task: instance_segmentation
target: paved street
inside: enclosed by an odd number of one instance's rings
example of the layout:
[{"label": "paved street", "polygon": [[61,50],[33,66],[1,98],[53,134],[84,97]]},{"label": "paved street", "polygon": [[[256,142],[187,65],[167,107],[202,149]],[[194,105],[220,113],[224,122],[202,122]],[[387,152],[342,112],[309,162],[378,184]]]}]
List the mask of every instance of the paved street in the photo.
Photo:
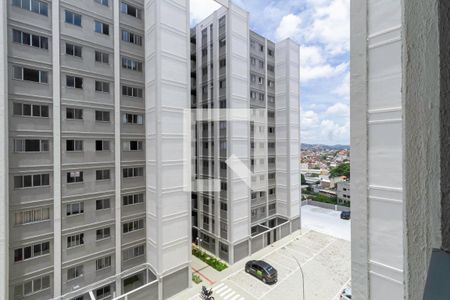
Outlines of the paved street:
[{"label": "paved street", "polygon": [[[343,287],[347,285],[350,279],[350,245],[349,241],[344,240],[311,230],[303,230],[283,239],[224,271],[214,274],[207,268],[202,270],[200,275],[207,273],[208,281],[204,277],[202,283],[175,296],[172,300],[200,299],[199,294],[202,285],[213,288],[215,300],[247,300],[261,299],[265,300],[302,299],[301,273],[295,259],[300,262],[305,275],[305,298],[313,300],[330,300],[335,299]],[[251,259],[264,259],[278,270],[278,282],[273,285],[266,285],[244,271],[244,263]]]}]

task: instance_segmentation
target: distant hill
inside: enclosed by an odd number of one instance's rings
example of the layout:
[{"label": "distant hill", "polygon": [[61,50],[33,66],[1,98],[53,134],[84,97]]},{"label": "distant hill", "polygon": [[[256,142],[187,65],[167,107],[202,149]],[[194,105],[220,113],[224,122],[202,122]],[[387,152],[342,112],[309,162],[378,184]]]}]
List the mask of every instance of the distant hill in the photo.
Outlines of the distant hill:
[{"label": "distant hill", "polygon": [[308,144],[302,143],[301,146],[301,150],[349,150],[351,146],[347,145],[332,145],[314,144]]}]

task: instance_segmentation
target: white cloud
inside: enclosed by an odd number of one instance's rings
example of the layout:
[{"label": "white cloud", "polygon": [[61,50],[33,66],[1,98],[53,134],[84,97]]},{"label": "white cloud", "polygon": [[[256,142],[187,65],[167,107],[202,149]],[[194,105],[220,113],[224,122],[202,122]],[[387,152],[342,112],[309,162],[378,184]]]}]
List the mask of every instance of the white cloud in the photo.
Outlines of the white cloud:
[{"label": "white cloud", "polygon": [[311,110],[303,112],[301,112],[301,128],[302,130],[306,130],[316,128],[319,124],[319,117],[317,113]]},{"label": "white cloud", "polygon": [[313,9],[312,16],[313,21],[309,26],[305,27],[305,39],[309,42],[319,42],[325,45],[325,49],[332,55],[341,54],[349,51],[350,45],[350,0],[333,0],[323,1],[311,0],[309,2]]},{"label": "white cloud", "polygon": [[345,125],[341,125],[332,120],[325,119],[321,122],[320,127],[320,131],[323,140],[328,141],[327,144],[334,143],[348,143],[350,132],[350,123],[348,118],[344,124]]},{"label": "white cloud", "polygon": [[341,74],[345,72],[348,67],[348,63],[343,63],[336,66],[333,66],[329,64],[321,64],[309,66],[300,66],[300,78],[302,82],[306,82],[311,80],[320,79],[324,79],[333,77]]},{"label": "white cloud", "polygon": [[191,25],[194,25],[201,21],[207,17],[222,6],[212,0],[191,0],[190,3],[190,11]]},{"label": "white cloud", "polygon": [[329,107],[325,112],[326,116],[327,115],[338,117],[349,117],[350,113],[350,109],[349,106],[340,102],[337,103]]},{"label": "white cloud", "polygon": [[340,96],[347,100],[350,99],[350,74],[351,73],[347,72],[343,79],[341,84],[333,91],[336,95]]},{"label": "white cloud", "polygon": [[276,35],[279,40],[285,39],[291,37],[289,38],[293,38],[296,36],[300,33],[300,30],[301,20],[299,16],[292,14],[288,14],[290,15],[287,15],[282,18],[278,27],[276,30]]}]

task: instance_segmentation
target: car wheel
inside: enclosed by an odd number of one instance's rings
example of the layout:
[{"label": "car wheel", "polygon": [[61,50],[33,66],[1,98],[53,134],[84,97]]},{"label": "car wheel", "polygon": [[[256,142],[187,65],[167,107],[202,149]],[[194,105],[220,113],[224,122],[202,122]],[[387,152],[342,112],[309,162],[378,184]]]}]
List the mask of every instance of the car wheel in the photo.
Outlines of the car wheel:
[{"label": "car wheel", "polygon": [[263,283],[267,284],[266,283],[266,278],[263,277],[262,279]]},{"label": "car wheel", "polygon": [[250,272],[249,268],[246,268],[245,271],[246,273],[250,273]]}]

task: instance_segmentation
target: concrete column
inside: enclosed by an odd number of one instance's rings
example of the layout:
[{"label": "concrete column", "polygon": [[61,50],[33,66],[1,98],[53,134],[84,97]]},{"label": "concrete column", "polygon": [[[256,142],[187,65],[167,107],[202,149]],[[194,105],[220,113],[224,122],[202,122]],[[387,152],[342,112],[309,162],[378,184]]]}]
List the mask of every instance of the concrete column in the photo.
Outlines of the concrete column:
[{"label": "concrete column", "polygon": [[450,13],[450,4],[448,1],[440,0],[437,9],[439,21],[438,22],[439,35],[440,79],[440,116],[441,122],[440,126],[441,134],[441,201],[441,227],[442,249],[450,253],[450,186],[447,181],[450,176],[450,170],[448,162],[450,162],[450,151],[448,151],[450,143],[450,121],[450,70],[450,41],[450,21],[449,17]]},{"label": "concrete column", "polygon": [[[163,277],[159,298],[166,297],[189,286],[191,249],[190,241],[191,231],[191,193],[184,190],[183,168],[192,161],[184,161],[184,152],[190,149],[183,149],[184,110],[190,108],[190,38],[189,15],[189,0],[145,0],[145,130],[146,140],[146,192],[147,260],[159,278]],[[177,272],[185,272],[186,276],[170,276]]]},{"label": "concrete column", "polygon": [[[425,1],[413,0],[403,2],[403,20],[404,32],[402,40],[403,48],[403,57],[402,62],[403,74],[402,101],[404,121],[403,125],[404,129],[403,145],[404,157],[404,176],[403,180],[404,196],[404,246],[405,298],[413,300],[422,299],[426,280],[429,261],[433,248],[440,248],[440,187],[442,187],[442,200],[449,195],[443,190],[448,189],[448,175],[450,175],[448,163],[440,165],[441,150],[443,157],[448,156],[448,139],[445,141],[449,127],[441,127],[442,137],[441,143],[444,147],[438,147],[440,139],[439,117],[443,125],[448,124],[449,116],[445,111],[449,106],[447,98],[441,102],[439,98],[440,83],[448,86],[448,82],[439,81],[438,4],[438,0]],[[448,43],[446,49],[440,53],[448,57]]]},{"label": "concrete column", "polygon": [[351,65],[351,145],[352,149],[351,156],[351,179],[352,219],[352,227],[351,231],[352,239],[351,247],[352,265],[352,291],[354,299],[369,299],[368,244],[368,202],[367,193],[368,179],[367,174],[368,170],[367,159],[368,144],[367,133],[367,47],[366,43],[367,35],[367,1],[351,1],[351,51],[350,55]]},{"label": "concrete column", "polygon": [[291,220],[300,217],[299,204],[300,206],[300,173],[299,158],[300,152],[299,148],[300,142],[300,122],[299,101],[300,103],[299,90],[300,79],[299,62],[300,52],[299,45],[290,39],[286,39],[276,44],[275,57],[276,70],[275,85],[276,102],[275,107],[276,155],[276,184],[277,212]]},{"label": "concrete column", "polygon": [[8,66],[7,59],[8,55],[7,14],[7,1],[0,2],[0,22],[1,26],[0,35],[0,125],[2,128],[0,131],[0,141],[2,141],[0,148],[0,220],[2,220],[0,227],[0,298],[5,299],[9,299],[8,291],[9,289],[9,228],[9,187],[8,180],[9,176],[8,155],[8,106]]},{"label": "concrete column", "polygon": [[[121,117],[121,104],[120,106],[121,94],[120,78],[121,70],[120,43],[121,39],[120,32],[120,1],[113,1],[114,45],[114,52],[113,56],[114,62],[114,149],[115,171],[115,196],[114,200],[115,214],[115,245],[116,249],[115,254],[115,273],[119,275],[122,271],[121,265],[122,263],[121,236],[122,238],[121,217],[121,185],[122,181],[121,160],[121,126],[122,122]],[[116,291],[117,295],[121,295],[122,284],[121,283],[121,277],[117,276],[115,284],[116,284]]]},{"label": "concrete column", "polygon": [[61,98],[60,54],[60,0],[55,0],[51,2],[52,20],[52,60],[53,114],[53,201],[53,214],[54,232],[53,249],[54,263],[53,286],[55,298],[60,296],[62,287],[61,278],[62,252],[61,231],[61,204],[62,200],[61,183]]},{"label": "concrete column", "polygon": [[[249,16],[247,12],[236,5],[229,3],[226,26],[227,30],[227,40],[226,44],[227,50],[227,108],[236,109],[250,109],[249,89],[249,79],[250,75],[249,68]],[[250,208],[250,189],[242,179],[242,174],[237,174],[230,170],[227,174],[228,178],[227,185],[228,197],[229,227],[228,238],[230,242],[230,264],[235,263],[235,258],[234,247],[237,242],[247,239],[250,235],[250,225],[251,221]],[[248,120],[242,121],[233,121],[228,123],[227,132],[227,156],[235,155],[239,159],[248,166],[250,166],[250,124]]]}]

